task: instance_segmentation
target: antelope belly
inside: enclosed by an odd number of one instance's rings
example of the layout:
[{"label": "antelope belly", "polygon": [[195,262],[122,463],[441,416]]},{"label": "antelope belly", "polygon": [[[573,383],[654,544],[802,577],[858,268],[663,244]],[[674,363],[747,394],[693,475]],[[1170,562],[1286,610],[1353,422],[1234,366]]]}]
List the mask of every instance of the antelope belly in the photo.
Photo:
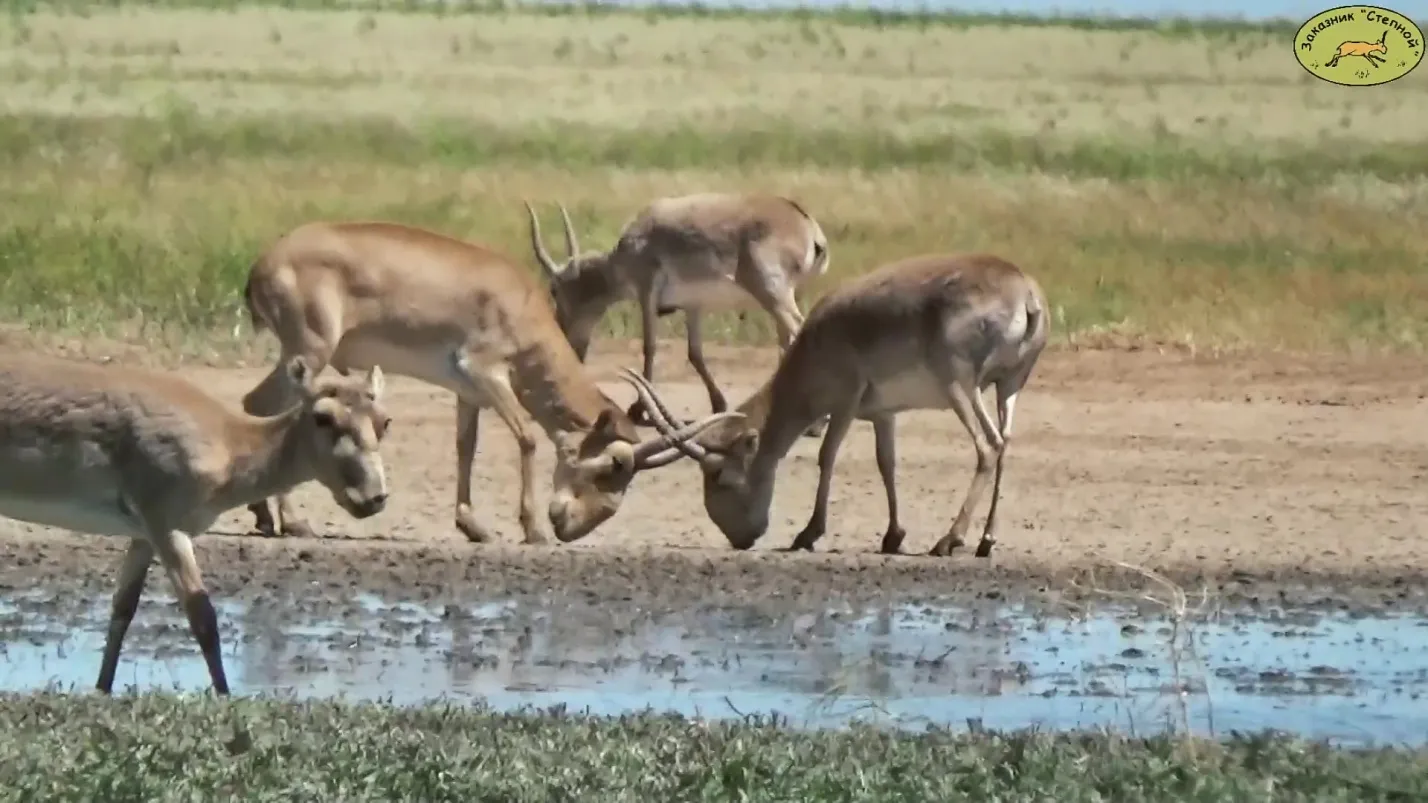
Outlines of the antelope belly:
[{"label": "antelope belly", "polygon": [[931,371],[917,370],[900,373],[874,383],[865,398],[860,412],[864,414],[892,413],[918,409],[940,410],[948,407],[947,388]]},{"label": "antelope belly", "polygon": [[713,279],[692,281],[671,277],[657,295],[656,306],[660,308],[697,309],[710,312],[730,311],[749,308],[756,305],[756,301],[742,288],[729,279]]},{"label": "antelope belly", "polygon": [[122,507],[117,496],[19,496],[0,492],[0,516],[29,523],[60,528],[87,534],[128,537],[142,536],[137,520]]}]

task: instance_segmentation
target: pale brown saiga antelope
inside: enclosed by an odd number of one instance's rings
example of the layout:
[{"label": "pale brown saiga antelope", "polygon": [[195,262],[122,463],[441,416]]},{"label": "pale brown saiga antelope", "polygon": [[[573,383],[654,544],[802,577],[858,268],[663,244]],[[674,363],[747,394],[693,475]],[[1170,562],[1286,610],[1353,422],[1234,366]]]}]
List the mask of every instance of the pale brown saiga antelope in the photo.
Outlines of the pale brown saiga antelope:
[{"label": "pale brown saiga antelope", "polygon": [[[728,404],[703,359],[703,314],[760,307],[774,320],[780,349],[786,348],[804,321],[795,294],[809,279],[826,273],[829,263],[827,238],[817,221],[793,200],[766,194],[700,193],[654,200],[625,225],[611,251],[582,253],[565,205],[559,204],[565,235],[567,262],[558,265],[543,245],[537,215],[527,202],[532,249],[547,278],[559,323],[581,360],[585,360],[594,329],[612,304],[629,299],[637,300],[641,312],[644,379],[654,384],[656,318],[684,310],[688,359],[706,387],[713,412],[725,411]],[[639,424],[649,422],[638,399],[626,413]]]},{"label": "pale brown saiga antelope", "polygon": [[1338,46],[1334,55],[1324,66],[1329,67],[1336,67],[1342,57],[1353,56],[1361,56],[1376,68],[1385,60],[1382,56],[1374,55],[1380,53],[1387,55],[1386,40],[1388,31],[1386,28],[1379,40],[1373,43],[1353,41],[1345,41]]},{"label": "pale brown saiga antelope", "polygon": [[194,556],[191,539],[204,533],[223,512],[313,480],[323,483],[339,505],[356,518],[366,518],[384,509],[389,489],[378,447],[390,422],[381,405],[383,382],[379,368],[364,376],[314,383],[315,371],[301,358],[284,363],[283,369],[299,393],[299,404],[264,419],[235,412],[181,378],[167,374],[51,358],[7,354],[0,358],[0,516],[84,533],[131,538],[119,570],[97,688],[110,694],[123,640],[137,607],[154,556],[165,569],[205,659],[215,692],[228,695],[216,617]]},{"label": "pale brown saiga antelope", "polygon": [[[473,513],[470,486],[481,409],[492,408],[514,435],[520,450],[519,520],[526,544],[548,543],[550,529],[537,514],[534,480],[537,426],[556,444],[552,497],[546,517],[561,542],[578,540],[615,514],[634,475],[647,467],[646,458],[670,446],[664,437],[641,441],[633,422],[597,386],[561,332],[548,296],[537,279],[510,258],[481,246],[422,229],[388,222],[316,222],[302,225],[276,240],[252,265],[244,299],[256,329],[270,328],[279,339],[283,360],[301,354],[318,368],[331,364],[339,373],[380,362],[389,373],[410,376],[451,391],[457,396],[456,435],[457,483],[454,524],[471,542],[488,542],[492,535]],[[254,413],[283,407],[290,393],[285,374],[277,367],[243,399],[244,408]],[[278,498],[281,533],[290,536],[310,536],[307,525],[294,517],[285,495]],[[259,532],[274,535],[274,522],[265,501],[251,506]],[[684,439],[733,414],[712,416],[681,430]]]},{"label": "pale brown saiga antelope", "polygon": [[[993,484],[991,505],[976,556],[988,557],[994,543],[1003,466],[1017,399],[1048,339],[1048,309],[1039,284],[1013,264],[996,256],[932,254],[893,262],[835,288],[816,304],[770,380],[738,408],[746,417],[736,424],[725,424],[652,459],[662,464],[677,459],[679,451],[698,461],[703,472],[706,511],[736,549],[749,549],[767,530],[778,465],[810,422],[825,414],[830,418],[818,458],[820,472],[813,515],[788,550],[810,550],[825,531],[833,467],[840,446],[854,418],[873,423],[876,461],[886,494],[889,518],[880,551],[898,554],[905,534],[899,523],[895,481],[895,415],[913,409],[951,409],[968,431],[976,452],[976,469],[957,517],[930,554],[944,556],[961,545],[989,480]],[[644,388],[658,429],[670,429],[668,410]],[[997,421],[987,411],[980,391],[991,385],[997,389]]]}]

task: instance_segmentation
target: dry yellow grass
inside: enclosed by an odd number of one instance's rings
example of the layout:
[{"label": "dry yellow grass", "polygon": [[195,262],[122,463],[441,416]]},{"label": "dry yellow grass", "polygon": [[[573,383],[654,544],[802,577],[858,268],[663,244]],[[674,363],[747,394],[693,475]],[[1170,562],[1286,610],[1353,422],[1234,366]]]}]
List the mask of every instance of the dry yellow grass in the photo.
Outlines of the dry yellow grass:
[{"label": "dry yellow grass", "polygon": [[323,115],[449,116],[516,127],[569,121],[624,128],[681,123],[725,125],[775,118],[806,126],[872,127],[906,134],[992,128],[1009,132],[1136,137],[1176,134],[1229,145],[1247,140],[1313,142],[1327,136],[1375,142],[1413,141],[1428,129],[1428,70],[1376,91],[1346,91],[1305,74],[1281,38],[1249,33],[1237,39],[1165,38],[1151,33],[1043,28],[876,28],[827,22],[739,19],[726,20],[551,17],[517,14],[443,18],[423,15],[254,8],[229,12],[137,9],[72,16],[39,13],[18,18],[0,38],[0,74],[6,78],[5,107],[12,111],[118,114],[158,110],[178,99],[207,112],[265,113],[298,111]]},{"label": "dry yellow grass", "polygon": [[[570,204],[587,247],[608,245],[623,222],[653,196],[714,188],[774,190],[804,201],[831,235],[833,271],[813,293],[881,262],[921,251],[987,249],[1009,256],[1043,278],[1056,309],[1056,336],[1085,342],[1156,341],[1199,347],[1420,348],[1428,334],[1428,165],[1416,163],[1428,122],[1428,70],[1384,87],[1355,91],[1318,82],[1296,65],[1284,41],[1260,34],[1207,38],[1061,28],[878,28],[823,21],[495,15],[463,17],[253,9],[226,11],[122,10],[79,16],[36,14],[12,17],[0,34],[0,73],[6,80],[0,147],[10,154],[0,199],[0,293],[6,313],[41,328],[132,330],[135,323],[208,336],[241,325],[238,289],[257,250],[281,232],[309,218],[380,217],[420,224],[501,246],[529,263],[521,199]],[[417,125],[437,117],[466,121],[471,134],[412,146],[331,144],[317,134],[281,139],[306,125],[293,114],[326,118],[338,133],[371,116]],[[1099,145],[1100,161],[1045,175],[1025,168],[1016,149],[968,168],[956,137],[987,134]],[[847,166],[804,157],[827,138],[947,135],[947,155],[926,148],[904,164],[868,145]],[[754,130],[791,144],[787,160],[744,159],[735,140]],[[1294,172],[1331,158],[1409,154],[1383,170]],[[55,119],[149,115],[145,128],[121,122],[55,135]],[[717,322],[727,338],[768,339],[769,323],[757,314]],[[1294,158],[1243,179],[1215,153],[1274,160],[1282,148]],[[620,157],[579,147],[606,135],[624,138]],[[612,334],[635,332],[626,308],[609,319]],[[697,129],[670,147],[657,132],[683,126]],[[678,149],[672,169],[646,151]],[[1210,162],[1174,162],[1193,149]],[[1124,166],[1104,154],[1124,147]]]}]

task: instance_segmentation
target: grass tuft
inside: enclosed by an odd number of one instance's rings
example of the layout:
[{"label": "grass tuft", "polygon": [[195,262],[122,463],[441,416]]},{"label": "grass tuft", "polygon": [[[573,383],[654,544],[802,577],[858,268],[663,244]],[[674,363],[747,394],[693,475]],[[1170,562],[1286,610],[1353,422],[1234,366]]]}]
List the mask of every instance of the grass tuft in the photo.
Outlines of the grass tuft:
[{"label": "grass tuft", "polygon": [[1079,801],[1154,799],[1224,803],[1265,800],[1266,789],[1284,801],[1381,801],[1419,799],[1428,794],[1428,752],[1403,749],[1346,750],[1271,734],[1240,734],[1223,743],[1190,741],[1174,737],[1128,738],[1106,733],[959,733],[937,729],[914,735],[858,726],[839,731],[795,732],[753,716],[745,722],[706,722],[650,713],[606,719],[553,712],[506,713],[439,705],[406,710],[382,705],[252,699],[233,701],[153,695],[101,698],[43,693],[0,696],[0,726],[11,736],[0,742],[0,799],[91,800],[293,799],[392,800],[670,800],[861,801],[988,799]]}]

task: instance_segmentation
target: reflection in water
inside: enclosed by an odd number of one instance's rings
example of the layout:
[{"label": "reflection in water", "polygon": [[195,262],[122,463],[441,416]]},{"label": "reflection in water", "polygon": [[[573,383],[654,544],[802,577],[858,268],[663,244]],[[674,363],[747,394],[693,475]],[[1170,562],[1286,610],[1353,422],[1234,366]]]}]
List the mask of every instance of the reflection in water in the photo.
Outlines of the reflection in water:
[{"label": "reflection in water", "polygon": [[[1034,616],[1009,606],[845,608],[771,616],[748,607],[656,612],[594,604],[574,593],[536,601],[498,600],[430,608],[365,596],[338,602],[272,596],[223,605],[220,612],[234,692],[390,700],[397,704],[480,698],[498,708],[560,705],[603,715],[654,708],[717,718],[776,711],[798,727],[829,727],[857,719],[915,728],[931,723],[958,726],[973,718],[992,728],[1107,726],[1147,733],[1181,717],[1161,623],[1114,611],[1078,621]],[[1348,742],[1428,740],[1428,703],[1419,696],[1428,681],[1422,622],[1409,618],[1355,619],[1309,617],[1287,622],[1244,618],[1199,626],[1198,651],[1207,665],[1184,667],[1192,725],[1200,730],[1277,728]],[[87,690],[98,670],[108,599],[79,600],[71,593],[27,593],[0,601],[0,689],[38,689],[52,682]],[[173,601],[159,596],[143,604],[120,664],[120,687],[206,690],[207,674]]]}]

